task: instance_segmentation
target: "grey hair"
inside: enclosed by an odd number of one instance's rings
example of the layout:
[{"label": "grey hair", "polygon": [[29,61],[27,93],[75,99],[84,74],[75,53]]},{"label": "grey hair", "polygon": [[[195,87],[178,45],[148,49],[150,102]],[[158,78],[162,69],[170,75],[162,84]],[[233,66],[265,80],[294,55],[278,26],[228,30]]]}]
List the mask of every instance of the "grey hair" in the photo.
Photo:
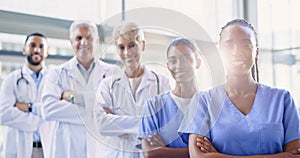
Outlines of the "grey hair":
[{"label": "grey hair", "polygon": [[80,27],[89,27],[93,29],[93,34],[92,34],[94,38],[98,39],[99,37],[98,33],[98,29],[95,23],[91,22],[92,21],[79,20],[78,21],[74,21],[70,26],[69,31],[69,38],[72,39],[74,35],[73,32]]}]

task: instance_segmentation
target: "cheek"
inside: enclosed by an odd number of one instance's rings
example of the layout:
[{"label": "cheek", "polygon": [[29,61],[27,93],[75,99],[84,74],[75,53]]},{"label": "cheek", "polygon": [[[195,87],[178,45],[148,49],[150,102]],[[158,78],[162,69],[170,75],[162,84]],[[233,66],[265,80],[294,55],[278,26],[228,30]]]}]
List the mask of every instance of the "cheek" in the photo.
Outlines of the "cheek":
[{"label": "cheek", "polygon": [[121,51],[117,50],[118,57],[119,55],[121,58],[122,59],[124,55],[125,54]]},{"label": "cheek", "polygon": [[72,45],[72,47],[76,48],[80,46],[80,43],[78,42],[73,42]]},{"label": "cheek", "polygon": [[175,66],[174,66],[170,64],[167,65],[167,66],[170,72],[173,74],[175,70]]},{"label": "cheek", "polygon": [[89,40],[88,43],[88,45],[93,46],[94,42],[91,40]]}]

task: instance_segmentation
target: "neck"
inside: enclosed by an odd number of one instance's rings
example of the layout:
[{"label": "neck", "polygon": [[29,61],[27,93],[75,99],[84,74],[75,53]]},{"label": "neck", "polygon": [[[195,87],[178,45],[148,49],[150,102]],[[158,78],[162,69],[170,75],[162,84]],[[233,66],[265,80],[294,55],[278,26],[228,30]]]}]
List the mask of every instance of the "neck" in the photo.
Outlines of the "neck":
[{"label": "neck", "polygon": [[87,70],[89,69],[94,60],[95,59],[91,59],[86,61],[79,60],[77,57],[78,62]]},{"label": "neck", "polygon": [[136,68],[137,69],[131,70],[131,69],[126,67],[125,70],[125,74],[126,72],[127,77],[132,78],[136,78],[141,76],[144,72],[144,67],[140,65]]},{"label": "neck", "polygon": [[32,65],[28,63],[27,64],[28,68],[37,74],[39,73],[44,66],[44,63],[42,63],[38,65]]},{"label": "neck", "polygon": [[228,77],[227,75],[227,80],[225,84],[225,91],[228,93],[237,95],[241,95],[246,94],[250,92],[256,91],[257,87],[257,84],[251,76],[252,75],[245,75],[243,76],[234,76]]},{"label": "neck", "polygon": [[196,84],[194,83],[196,83],[194,80],[190,82],[180,83],[176,82],[175,88],[172,90],[173,94],[174,94],[179,97],[184,98],[192,98],[195,93],[196,93],[198,89]]}]

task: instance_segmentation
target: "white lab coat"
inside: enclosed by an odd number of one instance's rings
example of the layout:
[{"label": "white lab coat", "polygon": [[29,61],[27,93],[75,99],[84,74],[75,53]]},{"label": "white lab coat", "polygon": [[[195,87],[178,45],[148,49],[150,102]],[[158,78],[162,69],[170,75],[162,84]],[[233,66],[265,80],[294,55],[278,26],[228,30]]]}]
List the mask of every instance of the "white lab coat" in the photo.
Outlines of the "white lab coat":
[{"label": "white lab coat", "polygon": [[[41,109],[42,105],[41,98],[41,92],[43,87],[46,74],[46,67],[43,75],[44,75],[39,87],[37,87],[33,79],[27,70],[29,68],[26,66],[22,66],[22,71],[24,78],[20,80],[21,76],[21,69],[18,69],[9,74],[2,83],[0,95],[0,123],[7,126],[6,131],[4,138],[2,156],[6,158],[31,158],[32,154],[33,142],[33,134],[39,127],[40,136],[44,150],[45,157],[48,158],[46,155],[50,153],[48,149],[49,145],[47,141],[50,137],[46,134],[50,133],[42,127],[46,127],[52,122],[45,122],[41,117]],[[37,115],[29,112],[24,112],[20,110],[14,106],[16,102],[20,102],[33,103],[37,110]],[[16,84],[19,79],[19,85]]]},{"label": "white lab coat", "polygon": [[[136,95],[136,102],[134,99],[130,86],[128,77],[124,73],[124,71],[120,77],[114,77],[105,79],[100,85],[97,92],[97,104],[103,107],[107,107],[115,114],[103,114],[100,118],[99,116],[98,124],[100,131],[101,136],[102,134],[102,140],[105,145],[102,149],[105,149],[100,157],[127,158],[142,157],[141,151],[136,148],[139,120],[142,113],[143,106],[147,98],[157,95],[157,80],[155,75],[145,66],[145,71],[142,78],[141,82],[137,90]],[[161,75],[157,74],[159,82],[160,94],[170,90],[169,80],[165,77]]]},{"label": "white lab coat", "polygon": [[[97,131],[93,112],[95,103],[95,94],[96,90],[103,78],[111,76],[115,71],[119,71],[119,67],[108,64],[96,59],[95,62],[95,66],[87,83],[77,66],[78,62],[75,56],[70,61],[57,67],[53,71],[49,71],[46,81],[42,97],[42,100],[44,104],[42,114],[45,119],[56,121],[56,123],[53,135],[53,139],[51,151],[51,158],[94,158],[99,157],[99,152],[97,140],[94,136]],[[73,104],[72,103],[61,99],[61,94],[66,90],[73,90],[83,95],[84,106]]]}]

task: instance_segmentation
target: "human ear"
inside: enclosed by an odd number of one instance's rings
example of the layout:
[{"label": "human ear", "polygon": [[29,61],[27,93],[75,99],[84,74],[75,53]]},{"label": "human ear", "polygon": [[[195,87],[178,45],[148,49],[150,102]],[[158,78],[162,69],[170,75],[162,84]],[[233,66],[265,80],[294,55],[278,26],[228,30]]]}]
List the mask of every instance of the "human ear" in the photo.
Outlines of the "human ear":
[{"label": "human ear", "polygon": [[199,55],[196,55],[196,69],[199,69],[201,65],[201,59]]},{"label": "human ear", "polygon": [[145,49],[145,40],[142,40],[141,43],[143,53]]},{"label": "human ear", "polygon": [[22,50],[22,54],[25,55],[25,48],[26,50],[25,45]]}]

